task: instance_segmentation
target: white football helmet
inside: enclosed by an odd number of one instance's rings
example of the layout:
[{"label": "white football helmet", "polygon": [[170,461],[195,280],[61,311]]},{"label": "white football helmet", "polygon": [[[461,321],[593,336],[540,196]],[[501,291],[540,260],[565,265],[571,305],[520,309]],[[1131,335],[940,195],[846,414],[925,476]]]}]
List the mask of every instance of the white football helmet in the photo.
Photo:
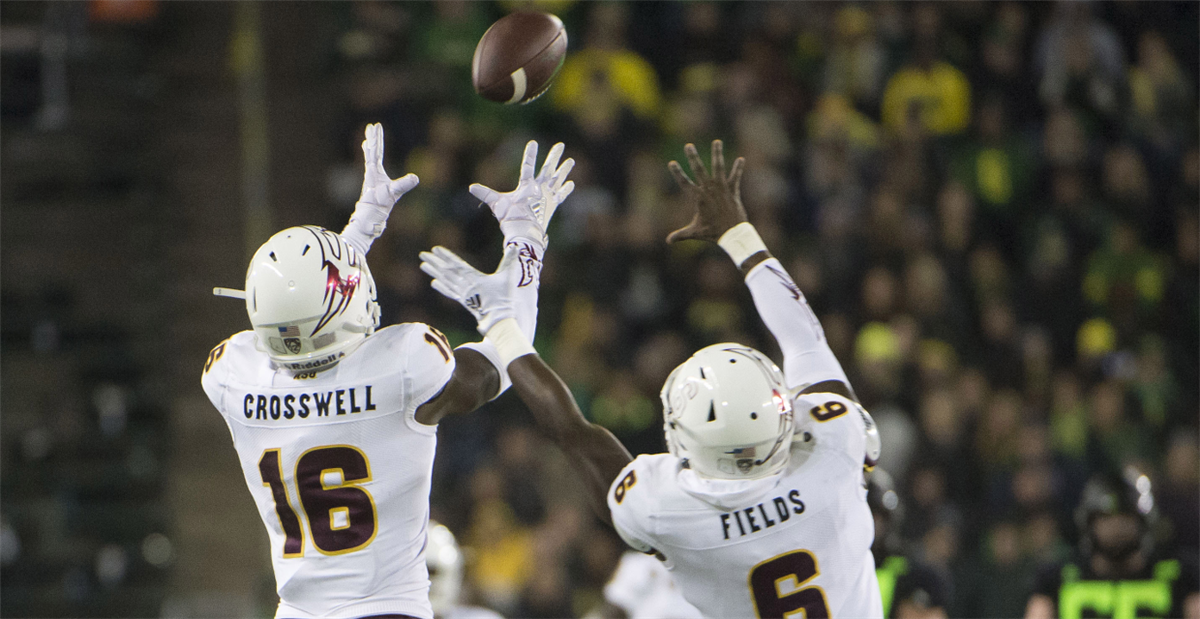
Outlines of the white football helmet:
[{"label": "white football helmet", "polygon": [[736,343],[724,343],[703,348],[669,374],[661,393],[664,409],[664,430],[669,451],[702,476],[721,479],[750,479],[764,477],[787,465],[794,428],[792,398],[779,368],[767,357],[757,350]]},{"label": "white football helmet", "polygon": [[250,263],[246,277],[245,300],[248,314],[258,339],[258,346],[279,366],[295,371],[318,371],[332,366],[375,331],[379,323],[380,312],[376,299],[376,287],[365,259],[336,233],[317,226],[301,226],[286,229],[274,235],[257,250]]},{"label": "white football helmet", "polygon": [[452,532],[445,526],[431,520],[428,529],[428,540],[425,552],[426,563],[431,584],[429,598],[435,615],[441,615],[458,605],[463,577],[464,565],[463,555]]}]

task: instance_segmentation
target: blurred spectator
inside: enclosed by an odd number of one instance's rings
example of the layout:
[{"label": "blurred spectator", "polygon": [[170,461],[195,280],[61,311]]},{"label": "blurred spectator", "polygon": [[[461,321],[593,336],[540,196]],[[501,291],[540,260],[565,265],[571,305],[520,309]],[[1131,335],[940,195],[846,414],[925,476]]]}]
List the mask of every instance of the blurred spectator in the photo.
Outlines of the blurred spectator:
[{"label": "blurred spectator", "polygon": [[974,135],[959,149],[950,166],[953,177],[970,189],[979,205],[979,225],[990,237],[1006,246],[1016,246],[1016,225],[1025,213],[1019,212],[1027,204],[1034,177],[1034,153],[1023,138],[1011,132],[1003,98],[989,95],[982,103],[976,113]]},{"label": "blurred spectator", "polygon": [[834,43],[826,58],[824,84],[826,92],[839,94],[853,101],[859,109],[872,111],[877,109],[885,71],[885,57],[882,48],[877,40],[872,15],[859,5],[846,5],[838,9],[834,17]]},{"label": "blurred spectator", "polygon": [[624,113],[629,113],[639,119],[648,120],[658,112],[661,102],[657,76],[645,59],[625,46],[625,35],[630,9],[621,3],[598,3],[592,6],[582,50],[569,54],[561,70],[551,94],[555,106],[571,115],[584,135],[592,139],[597,139],[616,131]]},{"label": "blurred spectator", "polygon": [[[891,76],[885,86],[882,103],[882,123],[895,134],[906,131],[910,123],[914,123],[928,133],[936,136],[956,134],[965,130],[969,123],[971,104],[971,88],[965,75],[958,69],[938,57],[936,34],[916,40],[912,61]],[[924,12],[936,11],[936,9],[925,7]]]},{"label": "blurred spectator", "polygon": [[1177,431],[1170,439],[1164,461],[1165,465],[1162,480],[1156,488],[1159,508],[1170,524],[1173,545],[1178,552],[1195,554],[1200,548],[1197,528],[1186,524],[1196,522],[1200,515],[1200,497],[1196,492],[1200,479],[1200,457],[1195,436],[1185,431]]},{"label": "blurred spectator", "polygon": [[1093,15],[1093,6],[1083,3],[1061,2],[1056,4],[1052,20],[1044,30],[1038,40],[1035,61],[1040,79],[1039,92],[1043,103],[1050,108],[1069,105],[1086,111],[1093,123],[1112,122],[1120,110],[1125,82],[1125,55],[1114,29]]},{"label": "blurred spectator", "polygon": [[1161,151],[1168,153],[1176,152],[1187,135],[1194,134],[1196,127],[1193,84],[1182,69],[1160,33],[1152,31],[1142,33],[1138,44],[1137,63],[1129,70],[1131,129]]}]

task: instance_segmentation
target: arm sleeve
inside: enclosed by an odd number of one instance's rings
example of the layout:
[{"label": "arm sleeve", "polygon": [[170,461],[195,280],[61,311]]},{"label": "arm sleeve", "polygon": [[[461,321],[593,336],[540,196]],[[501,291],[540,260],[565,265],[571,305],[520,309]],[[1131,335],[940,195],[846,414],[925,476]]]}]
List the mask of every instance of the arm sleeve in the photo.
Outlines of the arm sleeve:
[{"label": "arm sleeve", "polygon": [[350,220],[341,233],[342,238],[363,256],[367,255],[373,243],[384,231],[391,209],[386,209],[377,205],[370,204],[360,200],[356,204]]},{"label": "arm sleeve", "polygon": [[[538,294],[540,283],[540,275],[545,247],[544,243],[521,237],[505,238],[505,245],[516,245],[518,249],[518,257],[522,271],[514,297],[515,320],[531,344],[535,338],[538,310]],[[502,369],[501,374],[507,373]]]},{"label": "arm sleeve", "polygon": [[825,380],[837,380],[849,385],[845,372],[829,347],[820,323],[807,302],[804,295],[776,258],[769,258],[753,268],[747,275],[745,280],[754,300],[759,315],[778,343],[784,356],[784,371],[789,388],[798,389]]}]

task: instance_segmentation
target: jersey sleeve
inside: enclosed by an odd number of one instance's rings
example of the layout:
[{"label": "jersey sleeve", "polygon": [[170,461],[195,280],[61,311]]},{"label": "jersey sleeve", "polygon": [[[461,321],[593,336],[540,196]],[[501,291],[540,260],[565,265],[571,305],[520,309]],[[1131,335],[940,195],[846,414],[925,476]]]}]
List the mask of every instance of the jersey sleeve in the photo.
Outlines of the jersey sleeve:
[{"label": "jersey sleeve", "polygon": [[210,402],[222,415],[226,414],[223,408],[223,399],[224,393],[227,388],[228,364],[226,353],[231,347],[232,337],[221,342],[210,351],[204,363],[201,378],[201,385]]},{"label": "jersey sleeve", "polygon": [[745,282],[750,291],[760,317],[776,339],[784,356],[784,372],[789,388],[800,389],[821,381],[836,380],[849,385],[845,372],[829,347],[820,323],[802,292],[776,258],[770,258],[755,266],[747,275]]},{"label": "jersey sleeve", "polygon": [[867,445],[866,432],[869,424],[874,425],[868,414],[859,404],[840,395],[828,393],[811,393],[797,399],[795,412],[796,416],[805,416],[803,422],[796,423],[798,428],[802,426],[813,433],[817,439],[818,448],[832,450],[845,455],[856,468],[863,465],[867,455]]},{"label": "jersey sleeve", "polygon": [[413,323],[407,333],[401,348],[404,356],[403,367],[403,378],[404,382],[402,408],[410,419],[418,407],[439,394],[451,377],[455,369],[455,360],[452,348],[443,334],[433,327],[420,323]]},{"label": "jersey sleeve", "polygon": [[654,547],[647,529],[650,497],[645,483],[639,485],[640,478],[644,477],[647,469],[643,465],[645,456],[640,456],[624,467],[612,484],[607,495],[607,501],[611,513],[614,528],[620,537],[633,549],[646,553],[652,552]]}]

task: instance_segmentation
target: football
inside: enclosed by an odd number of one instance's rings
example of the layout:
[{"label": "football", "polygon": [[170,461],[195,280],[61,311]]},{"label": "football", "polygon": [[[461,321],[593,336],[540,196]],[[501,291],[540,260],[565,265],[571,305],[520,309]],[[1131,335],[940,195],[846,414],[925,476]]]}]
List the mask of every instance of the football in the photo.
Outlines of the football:
[{"label": "football", "polygon": [[482,36],[475,50],[472,66],[472,78],[475,91],[486,99],[504,104],[527,103],[537,98],[547,90],[565,59],[568,37],[561,20],[554,15],[538,12],[517,12],[508,15],[495,22]]}]

